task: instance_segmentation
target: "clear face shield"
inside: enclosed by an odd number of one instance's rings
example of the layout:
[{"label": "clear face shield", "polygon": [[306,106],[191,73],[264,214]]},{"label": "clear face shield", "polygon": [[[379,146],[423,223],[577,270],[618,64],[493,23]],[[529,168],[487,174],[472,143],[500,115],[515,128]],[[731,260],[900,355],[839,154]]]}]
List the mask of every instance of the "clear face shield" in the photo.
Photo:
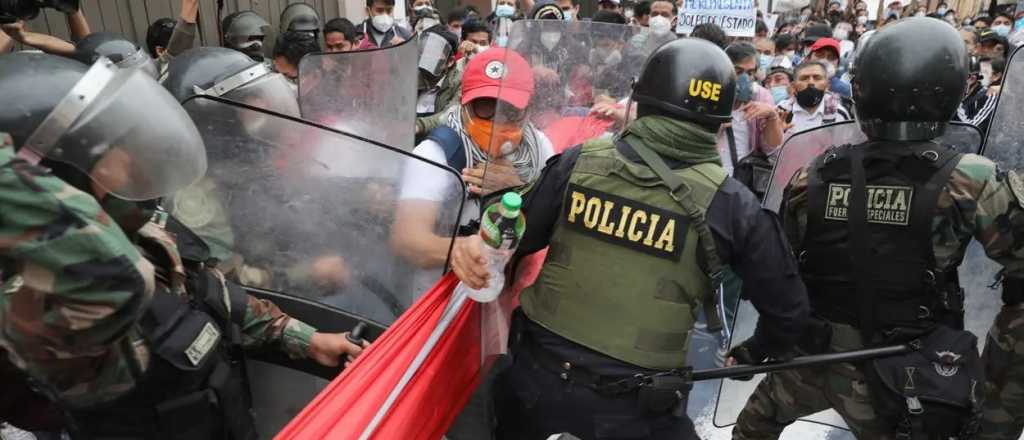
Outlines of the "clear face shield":
[{"label": "clear face shield", "polygon": [[138,201],[154,199],[171,193],[192,183],[205,173],[207,164],[204,144],[192,120],[175,99],[151,77],[141,69],[121,69],[105,58],[100,58],[29,137],[19,155],[37,161],[46,158],[71,165],[85,173],[102,189],[122,199]]},{"label": "clear face shield", "polygon": [[418,65],[419,69],[431,75],[436,78],[442,74],[447,66],[448,60],[452,52],[452,48],[444,38],[434,33],[430,33],[420,36],[418,42],[419,60]]},{"label": "clear face shield", "polygon": [[146,53],[141,49],[116,63],[117,67],[124,69],[139,69],[154,79],[158,78],[158,70],[155,61]]}]

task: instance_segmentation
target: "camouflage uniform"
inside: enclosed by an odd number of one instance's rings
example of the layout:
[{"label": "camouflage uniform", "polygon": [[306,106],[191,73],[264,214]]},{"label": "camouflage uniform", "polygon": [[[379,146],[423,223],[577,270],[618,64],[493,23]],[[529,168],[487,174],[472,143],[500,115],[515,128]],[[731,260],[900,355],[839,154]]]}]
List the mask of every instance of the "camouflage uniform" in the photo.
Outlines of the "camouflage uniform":
[{"label": "camouflage uniform", "polygon": [[[136,323],[152,299],[157,279],[178,287],[184,269],[177,264],[159,276],[151,263],[143,258],[132,242],[92,197],[42,169],[17,158],[8,136],[0,135],[0,219],[0,363],[9,362],[48,387],[44,391],[72,406],[88,406],[125,394],[140,382],[138,372],[145,371],[151,357]],[[245,346],[275,345],[293,357],[305,357],[313,328],[282,313],[273,303],[249,298],[242,331]]]},{"label": "camouflage uniform", "polygon": [[986,399],[984,407],[981,432],[978,438],[982,440],[1018,440],[1024,431],[1024,303],[1011,306],[1004,306],[991,328],[983,355],[986,366]]},{"label": "camouflage uniform", "polygon": [[[960,265],[972,236],[980,242],[988,256],[1005,267],[1005,276],[1024,277],[1024,248],[1016,239],[1016,230],[1024,220],[1024,208],[1010,185],[1021,187],[1020,179],[1016,174],[998,171],[995,164],[982,156],[967,154],[961,158],[944,189],[939,195],[932,233],[934,254],[938,269],[951,268]],[[894,438],[895,433],[881,424],[870,404],[869,394],[862,373],[848,363],[836,366],[771,373],[757,388],[740,415],[733,433],[733,439],[777,439],[784,428],[799,418],[831,407],[841,414],[858,438],[883,439]],[[788,239],[798,254],[807,228],[808,170],[804,167],[790,182],[781,212]],[[854,327],[833,323],[834,332],[831,350],[850,350],[864,347]],[[1021,319],[1018,311],[1015,318],[998,320],[992,332],[1004,350],[1011,350],[1010,342],[1023,340],[1011,336],[1012,330],[1021,336]],[[1000,398],[1014,410],[1021,411],[1024,394],[1020,388],[989,383],[989,396],[1001,388],[995,399]],[[1016,367],[1018,376],[1024,375],[1024,361],[1007,363]],[[1015,348],[1018,357],[1024,353],[1024,343],[1018,342]],[[986,407],[987,423],[997,418],[990,415],[996,412]],[[1000,317],[1007,317],[1011,311],[1004,310]],[[1015,388],[1017,393],[1007,397]]]}]

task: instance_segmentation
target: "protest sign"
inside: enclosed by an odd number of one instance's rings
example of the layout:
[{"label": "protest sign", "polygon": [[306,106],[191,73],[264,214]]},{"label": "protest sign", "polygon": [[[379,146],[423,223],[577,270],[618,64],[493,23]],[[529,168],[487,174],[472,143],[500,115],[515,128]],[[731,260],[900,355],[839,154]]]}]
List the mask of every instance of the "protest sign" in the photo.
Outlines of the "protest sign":
[{"label": "protest sign", "polygon": [[754,0],[684,0],[679,12],[676,33],[691,34],[695,26],[706,23],[713,23],[721,27],[729,37],[754,37],[757,18]]}]

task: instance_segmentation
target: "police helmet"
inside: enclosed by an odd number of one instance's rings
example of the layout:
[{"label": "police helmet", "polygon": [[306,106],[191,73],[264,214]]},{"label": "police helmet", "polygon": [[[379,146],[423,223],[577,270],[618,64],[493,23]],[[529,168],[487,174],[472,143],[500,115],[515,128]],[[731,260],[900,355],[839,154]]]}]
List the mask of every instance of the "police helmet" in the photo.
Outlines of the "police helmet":
[{"label": "police helmet", "polygon": [[240,52],[229,49],[216,47],[198,47],[185,52],[171,61],[163,86],[180,102],[196,95],[202,95],[219,97],[293,116],[299,116],[299,111],[295,93],[287,79],[280,74],[272,71],[266,64],[255,61]]},{"label": "police helmet", "polygon": [[319,16],[315,9],[307,3],[291,3],[282,11],[280,19],[281,28],[280,30],[282,34],[286,32],[308,32],[315,35],[319,32],[321,25]]},{"label": "police helmet", "polygon": [[263,47],[267,29],[271,25],[256,12],[250,10],[246,10],[231,14],[224,18],[222,24],[224,31],[224,43],[226,47],[237,50],[246,54],[256,60],[261,61],[264,57]]},{"label": "police helmet", "polygon": [[638,111],[644,112],[644,107],[656,108],[660,114],[667,114],[683,120],[688,120],[712,127],[730,120],[736,93],[736,79],[734,66],[724,51],[714,44],[702,39],[691,38],[674,40],[659,47],[648,59],[634,87],[632,98],[638,103]]},{"label": "police helmet", "polygon": [[966,49],[956,30],[944,22],[923,17],[905,19],[883,28],[873,35],[860,51],[855,63],[852,91],[856,116],[862,130],[870,139],[904,141],[929,140],[943,135],[949,122],[956,112],[965,89],[968,70]]},{"label": "police helmet", "polygon": [[32,161],[45,161],[59,176],[67,181],[89,179],[112,195],[128,200],[148,200],[165,195],[190,184],[206,172],[206,152],[196,127],[180,105],[154,79],[138,69],[121,69],[108,58],[101,57],[90,66],[68,58],[41,53],[15,53],[0,56],[0,94],[9,105],[0,106],[0,131],[10,134],[20,155]]},{"label": "police helmet", "polygon": [[536,3],[529,13],[528,18],[532,20],[553,20],[564,21],[564,13],[559,6],[559,5],[552,0],[541,0]]},{"label": "police helmet", "polygon": [[96,32],[87,36],[77,43],[73,58],[87,65],[92,65],[101,57],[106,57],[116,64],[120,68],[138,68],[153,77],[157,78],[157,69],[154,61],[144,50],[133,42],[118,34],[107,32]]}]

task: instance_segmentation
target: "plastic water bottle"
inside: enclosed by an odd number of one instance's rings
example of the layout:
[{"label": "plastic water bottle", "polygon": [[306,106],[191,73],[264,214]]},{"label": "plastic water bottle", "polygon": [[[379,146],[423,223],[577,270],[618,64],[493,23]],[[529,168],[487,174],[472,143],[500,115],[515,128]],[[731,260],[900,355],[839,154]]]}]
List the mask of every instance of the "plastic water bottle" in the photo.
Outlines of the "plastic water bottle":
[{"label": "plastic water bottle", "polygon": [[481,223],[479,234],[485,245],[484,250],[488,263],[488,268],[490,273],[489,286],[479,290],[467,288],[468,296],[475,301],[484,303],[493,301],[499,296],[505,284],[504,269],[509,260],[514,253],[524,233],[526,225],[525,218],[521,213],[522,199],[516,192],[508,192],[502,196],[501,202],[491,205],[484,213]]}]

